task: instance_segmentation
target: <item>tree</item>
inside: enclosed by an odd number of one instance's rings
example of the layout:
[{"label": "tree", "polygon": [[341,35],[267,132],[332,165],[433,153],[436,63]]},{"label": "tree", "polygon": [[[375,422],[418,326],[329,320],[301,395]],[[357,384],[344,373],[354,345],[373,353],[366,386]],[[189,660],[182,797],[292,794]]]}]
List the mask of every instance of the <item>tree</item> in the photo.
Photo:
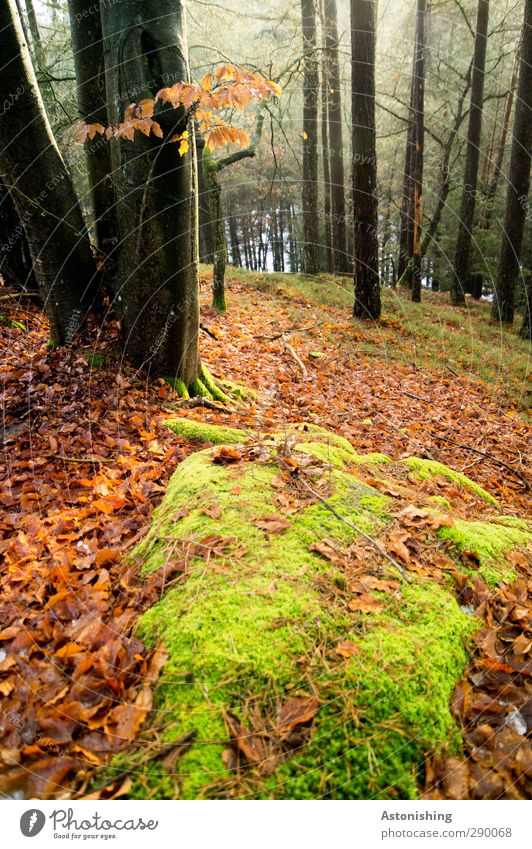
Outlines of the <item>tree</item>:
[{"label": "tree", "polygon": [[332,242],[331,190],[330,161],[329,120],[329,80],[330,74],[328,52],[326,48],[326,42],[324,10],[324,4],[322,0],[320,7],[322,26],[321,93],[321,137],[323,181],[324,221],[325,249],[325,268],[327,272],[332,273],[334,269]]},{"label": "tree", "polygon": [[2,61],[0,69],[0,86],[3,91],[16,93],[9,109],[0,122],[0,176],[9,192],[24,228],[32,259],[34,271],[50,324],[50,336],[53,346],[68,343],[80,327],[93,302],[98,284],[90,245],[70,176],[53,137],[44,109],[14,0],[0,4],[0,30],[2,34]]},{"label": "tree", "polygon": [[515,287],[519,272],[524,229],[528,207],[528,194],[530,186],[530,176],[532,141],[532,0],[525,0],[522,44],[510,163],[508,179],[506,206],[494,300],[492,307],[492,317],[505,323],[512,324],[514,317]]},{"label": "tree", "polygon": [[378,223],[377,172],[375,110],[375,0],[351,0],[352,72],[352,126],[353,175],[354,252],[355,266],[355,291],[354,314],[357,318],[378,319],[381,311],[377,231]]},{"label": "tree", "polygon": [[328,133],[330,148],[330,194],[332,250],[333,271],[344,272],[348,270],[346,247],[346,213],[344,188],[345,178],[344,173],[341,88],[339,56],[338,44],[339,44],[336,0],[324,0],[324,27],[327,58],[326,64],[328,75],[327,79],[323,84],[327,86]]},{"label": "tree", "polygon": [[460,212],[451,291],[451,300],[454,305],[465,304],[465,293],[468,287],[469,259],[475,212],[482,123],[484,85],[489,13],[489,0],[478,0],[477,18],[476,22],[469,119],[466,150],[466,155]]},{"label": "tree", "polygon": [[246,158],[251,158],[255,156],[257,146],[260,140],[264,119],[264,113],[260,110],[257,116],[254,140],[250,145],[221,159],[214,159],[208,145],[203,142],[202,165],[203,177],[209,200],[210,208],[210,216],[213,240],[213,307],[220,312],[226,312],[225,281],[225,273],[227,261],[227,241],[225,227],[225,220],[222,201],[222,191],[218,176],[224,169]]},{"label": "tree", "polygon": [[34,277],[29,249],[22,220],[19,217],[11,196],[9,192],[0,180],[0,274],[6,284],[21,290],[34,289],[37,285]]},{"label": "tree", "polygon": [[[193,139],[193,124],[187,108],[160,104],[157,116],[159,136],[133,132],[130,138],[118,137],[111,140],[112,168],[116,196],[119,239],[117,254],[118,268],[115,303],[123,318],[125,354],[139,367],[145,368],[152,374],[170,377],[182,391],[191,389],[196,395],[200,369],[198,349],[199,313],[196,223],[197,195],[194,147],[179,158],[170,140],[174,135],[186,133]],[[154,98],[166,83],[189,80],[184,3],[179,0],[133,0],[127,3],[107,3],[101,6],[101,19],[105,50],[105,75],[109,121],[119,123],[125,115],[124,106]]]},{"label": "tree", "polygon": [[424,145],[424,102],[427,0],[417,0],[416,39],[413,94],[414,147],[412,151],[412,179],[411,183],[412,195],[411,207],[413,216],[412,231],[412,300],[419,302],[421,298],[421,238],[423,214],[423,167]]},{"label": "tree", "polygon": [[[97,11],[87,14],[87,0],[68,0],[68,4],[77,87],[77,96],[80,119],[87,124],[98,124],[104,127],[108,125],[108,119],[105,86],[103,41],[100,15]],[[114,200],[109,143],[104,136],[85,139],[85,149],[90,193],[98,248],[107,257],[117,244],[117,226]]]},{"label": "tree", "polygon": [[318,201],[318,162],[317,145],[318,99],[319,82],[318,63],[316,56],[316,13],[314,0],[301,0],[303,48],[303,123],[302,200],[304,255],[304,272],[312,275],[319,271],[319,260]]}]

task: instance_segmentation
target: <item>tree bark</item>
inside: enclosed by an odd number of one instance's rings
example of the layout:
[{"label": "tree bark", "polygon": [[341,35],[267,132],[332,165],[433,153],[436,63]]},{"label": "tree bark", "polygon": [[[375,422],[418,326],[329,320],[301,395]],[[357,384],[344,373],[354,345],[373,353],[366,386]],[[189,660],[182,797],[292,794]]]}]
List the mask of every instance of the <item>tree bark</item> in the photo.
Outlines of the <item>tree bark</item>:
[{"label": "tree bark", "polygon": [[379,319],[381,310],[380,287],[378,257],[378,216],[375,107],[375,0],[351,0],[352,68],[352,119],[354,246],[355,268],[355,291],[354,314],[358,318]]},{"label": "tree bark", "polygon": [[489,0],[478,0],[471,92],[471,97],[463,187],[459,221],[459,227],[455,254],[453,280],[451,290],[451,300],[454,305],[464,304],[469,265],[469,259],[475,212],[482,124],[483,98],[489,12]]},{"label": "tree bark", "polygon": [[198,132],[196,135],[196,147],[198,179],[199,247],[199,259],[201,263],[210,264],[214,262],[214,250],[211,217],[209,191],[206,184],[203,168],[203,160],[204,140]]},{"label": "tree bark", "polygon": [[221,193],[221,187],[217,178],[217,163],[213,159],[209,148],[205,145],[203,149],[202,162],[203,176],[208,194],[210,207],[210,215],[213,238],[213,251],[214,255],[213,264],[212,305],[218,312],[226,312],[227,308],[225,294],[225,271],[227,263],[227,243]]},{"label": "tree bark", "polygon": [[0,176],[9,191],[19,217],[23,221],[33,263],[33,267],[49,320],[51,341],[55,346],[68,343],[80,327],[94,299],[98,283],[89,242],[70,176],[53,137],[46,115],[16,9],[14,0],[0,3],[0,31],[2,35],[2,61],[0,71],[0,83],[3,91],[12,93],[13,99],[8,118],[4,115],[0,124]]},{"label": "tree bark", "polygon": [[527,340],[532,340],[532,274],[529,273],[526,277],[525,282],[525,299],[523,319],[520,331],[520,338]]},{"label": "tree bark", "polygon": [[331,186],[332,246],[333,270],[341,273],[350,271],[346,248],[346,226],[345,181],[343,151],[343,126],[340,70],[338,44],[337,0],[324,0],[324,22],[328,72],[328,96],[327,100],[330,150],[330,178]]},{"label": "tree bark", "polygon": [[31,257],[23,223],[18,214],[10,194],[0,180],[0,274],[6,284],[21,290],[35,290],[37,286],[32,267]]},{"label": "tree bark", "polygon": [[314,0],[301,0],[303,47],[303,150],[302,173],[303,184],[302,191],[303,229],[304,249],[304,272],[310,274],[316,274],[319,270],[318,191],[318,166],[317,143],[319,77],[316,53],[316,13]]},{"label": "tree bark", "polygon": [[[197,256],[197,179],[193,121],[182,107],[177,110],[161,107],[155,115],[165,135],[162,139],[137,133],[134,141],[114,140],[111,144],[119,231],[117,308],[122,312],[125,354],[139,367],[147,369],[151,374],[168,376],[181,388],[196,388],[200,369],[198,352],[199,304]],[[102,27],[105,45],[107,101],[110,121],[115,123],[123,119],[124,108],[132,102],[153,97],[164,86],[189,79],[184,3],[179,0],[130,0],[126,3],[107,3],[101,7]],[[176,145],[168,143],[172,135],[186,130],[190,133],[191,148],[183,157],[179,156]]]},{"label": "tree bark", "polygon": [[520,48],[517,49],[516,55],[511,77],[509,89],[507,94],[502,124],[497,149],[497,154],[490,180],[489,180],[484,200],[484,213],[481,220],[481,226],[485,229],[489,229],[491,221],[491,216],[502,168],[511,116],[520,63]]},{"label": "tree bark", "polygon": [[326,42],[324,8],[324,2],[321,3],[322,35],[321,88],[321,135],[323,182],[324,219],[325,251],[325,268],[327,272],[332,273],[334,268],[333,261],[332,238],[331,194],[330,157],[329,124],[329,57],[326,48]]},{"label": "tree bark", "polygon": [[[81,120],[86,123],[108,126],[108,119],[105,84],[103,40],[99,10],[95,10],[87,15],[87,0],[68,0],[68,4],[77,88],[77,101]],[[112,253],[117,243],[117,225],[114,193],[111,172],[110,144],[103,135],[98,135],[92,140],[87,139],[84,146],[86,158],[91,202],[95,225],[96,242],[100,251],[112,261]]]},{"label": "tree bark", "polygon": [[427,0],[418,0],[417,5],[416,38],[414,74],[414,148],[412,152],[412,200],[413,222],[412,253],[412,301],[421,302],[421,261],[422,257],[421,244],[421,239],[423,216],[423,168],[424,146],[424,100],[425,78],[425,59],[427,32]]},{"label": "tree bark", "polygon": [[511,325],[514,318],[515,288],[519,272],[524,229],[528,208],[528,196],[530,185],[530,176],[532,139],[532,0],[525,0],[522,47],[521,54],[518,87],[513,130],[505,215],[495,293],[492,309],[492,318]]}]

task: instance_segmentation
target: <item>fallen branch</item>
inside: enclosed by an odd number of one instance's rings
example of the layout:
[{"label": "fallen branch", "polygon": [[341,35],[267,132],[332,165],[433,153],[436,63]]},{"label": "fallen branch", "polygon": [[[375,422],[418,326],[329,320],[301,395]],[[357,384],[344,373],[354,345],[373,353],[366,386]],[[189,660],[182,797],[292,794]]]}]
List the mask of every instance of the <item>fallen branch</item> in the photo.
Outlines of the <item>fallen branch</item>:
[{"label": "fallen branch", "polygon": [[516,477],[521,482],[525,489],[525,491],[529,491],[530,485],[527,479],[520,473],[508,464],[491,454],[471,446],[457,442],[448,437],[437,435],[425,428],[431,435],[434,439],[446,442],[484,457],[490,460],[494,463],[506,469]]},{"label": "fallen branch", "polygon": [[207,327],[204,324],[200,323],[200,329],[202,330],[213,339],[216,341],[220,341],[218,336],[215,335],[213,331],[212,331]]},{"label": "fallen branch", "polygon": [[[356,525],[340,514],[327,500],[311,487],[300,473],[296,473],[296,477],[303,485],[311,495],[317,499],[339,520],[355,531],[372,545],[393,567],[397,569],[403,578],[407,583],[411,583],[411,580],[401,565],[392,557],[386,551],[379,542]],[[285,468],[293,473],[293,470],[278,457],[277,459]]]},{"label": "fallen branch", "polygon": [[304,377],[308,377],[308,372],[306,367],[300,358],[292,347],[289,343],[284,334],[281,334],[280,338],[281,338],[287,351],[297,364],[300,368],[304,376]]},{"label": "fallen branch", "polygon": [[172,411],[176,409],[185,407],[190,409],[198,407],[204,407],[208,409],[228,414],[235,413],[233,409],[225,407],[203,396],[197,396],[187,399],[182,399],[176,402],[169,407],[163,409],[170,411]]},{"label": "fallen branch", "polygon": [[98,458],[94,457],[90,458],[78,458],[66,457],[60,454],[45,454],[46,459],[55,460],[59,460],[70,463],[93,464],[97,463],[102,464],[108,464],[116,462],[113,458]]},{"label": "fallen branch", "polygon": [[271,341],[275,341],[282,338],[288,334],[306,332],[320,326],[325,322],[319,322],[310,326],[302,328],[296,327],[289,328],[283,331],[277,333],[272,336],[262,335],[256,335],[254,338],[262,340]]}]

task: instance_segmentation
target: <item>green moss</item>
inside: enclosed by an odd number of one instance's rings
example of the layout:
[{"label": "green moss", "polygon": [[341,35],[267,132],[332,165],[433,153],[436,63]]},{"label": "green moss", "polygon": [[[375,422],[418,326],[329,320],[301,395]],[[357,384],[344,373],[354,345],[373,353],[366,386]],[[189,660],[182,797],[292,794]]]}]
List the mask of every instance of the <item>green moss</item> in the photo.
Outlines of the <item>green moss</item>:
[{"label": "green moss", "polygon": [[411,470],[413,477],[422,480],[434,478],[441,476],[451,481],[460,487],[471,492],[480,498],[497,507],[498,503],[494,497],[480,486],[463,474],[443,464],[436,461],[414,457],[409,457],[402,461]]},{"label": "green moss", "polygon": [[230,395],[235,398],[238,398],[244,401],[258,401],[258,393],[254,390],[238,382],[234,382],[227,379],[218,380],[219,385]]},{"label": "green moss", "polygon": [[207,398],[212,399],[211,393],[200,378],[196,378],[195,380],[191,382],[188,388],[189,395],[192,397],[203,397]]},{"label": "green moss", "polygon": [[493,586],[497,585],[502,581],[512,580],[515,576],[514,568],[506,562],[504,557],[506,553],[519,546],[524,546],[532,540],[532,527],[525,522],[514,517],[498,517],[493,521],[474,521],[456,520],[454,526],[441,528],[438,535],[443,539],[450,540],[456,545],[460,552],[465,551],[473,552],[478,558],[480,563],[478,573],[489,585]]},{"label": "green moss", "polygon": [[452,508],[450,501],[444,497],[440,496],[429,496],[427,500],[438,507],[442,508],[445,510],[451,510]]},{"label": "green moss", "polygon": [[[459,734],[448,707],[452,691],[467,662],[467,638],[481,623],[460,610],[451,590],[412,575],[413,584],[400,583],[400,593],[375,593],[384,606],[378,613],[351,613],[348,608],[350,574],[310,549],[311,544],[329,537],[342,549],[359,539],[355,531],[340,521],[319,501],[286,514],[290,526],[281,534],[268,534],[254,523],[260,518],[279,512],[276,462],[222,466],[212,463],[212,448],[188,456],[173,476],[146,539],[132,552],[147,572],[157,570],[191,543],[221,536],[226,542],[217,555],[189,558],[186,581],[171,588],[139,621],[138,636],[150,645],[163,644],[170,653],[155,694],[158,716],[164,716],[168,740],[195,729],[198,738],[179,762],[177,784],[156,764],[150,764],[135,782],[130,796],[146,797],[145,781],[156,797],[200,798],[225,795],[224,782],[231,777],[221,757],[228,738],[223,716],[228,709],[243,717],[242,704],[252,699],[263,718],[275,725],[279,705],[293,692],[317,690],[321,701],[310,739],[269,778],[248,767],[250,794],[262,798],[416,798],[424,755],[435,748],[457,749]],[[336,511],[365,531],[378,538],[392,518],[388,515],[391,499],[361,481],[352,462],[357,456],[346,440],[318,429],[297,427],[290,430],[303,436],[297,448],[326,462],[327,498]],[[440,535],[471,548],[475,540],[490,540],[485,569],[492,569],[496,557],[525,540],[524,523],[513,521],[457,523],[454,528],[442,528]],[[244,432],[177,419],[168,424],[184,435],[220,442],[242,441]],[[340,640],[356,642],[360,653],[344,661],[333,650]],[[216,501],[222,514],[217,521],[202,511]]]},{"label": "green moss", "polygon": [[86,352],[84,355],[85,358],[90,367],[100,369],[98,368],[102,368],[105,362],[105,355],[101,352]]},{"label": "green moss", "polygon": [[172,386],[179,396],[181,398],[186,399],[190,397],[187,386],[182,379],[176,378],[166,377],[165,380]]},{"label": "green moss", "polygon": [[228,395],[225,394],[215,380],[205,365],[200,366],[200,376],[201,380],[213,399],[224,404],[229,404],[231,400]]},{"label": "green moss", "polygon": [[195,440],[208,441],[217,444],[236,444],[246,441],[246,435],[244,431],[228,426],[223,427],[180,417],[176,417],[166,421],[165,426],[169,427],[172,431],[188,440]]},{"label": "green moss", "polygon": [[391,463],[392,461],[390,457],[386,455],[381,453],[376,452],[362,455],[357,454],[355,458],[355,462],[361,465],[382,465]]}]

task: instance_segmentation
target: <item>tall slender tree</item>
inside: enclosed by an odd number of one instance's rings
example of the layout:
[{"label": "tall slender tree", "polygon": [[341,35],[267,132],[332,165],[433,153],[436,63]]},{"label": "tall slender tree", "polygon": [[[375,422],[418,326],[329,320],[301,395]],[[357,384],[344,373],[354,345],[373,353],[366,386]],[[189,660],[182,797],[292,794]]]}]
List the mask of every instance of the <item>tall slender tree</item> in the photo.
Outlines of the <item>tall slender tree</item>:
[{"label": "tall slender tree", "polygon": [[354,245],[355,273],[355,290],[354,315],[359,318],[378,319],[381,312],[380,286],[378,256],[378,209],[375,107],[375,0],[351,0],[352,72],[352,126]]},{"label": "tall slender tree", "polygon": [[421,240],[423,217],[423,193],[424,121],[425,58],[427,35],[427,0],[417,0],[416,44],[415,51],[414,80],[414,148],[412,152],[412,211],[413,215],[412,234],[412,300],[419,302],[421,298],[421,261],[422,257]]},{"label": "tall slender tree", "polygon": [[[512,140],[511,158],[508,179],[506,206],[499,263],[492,312],[493,318],[512,325],[514,317],[515,289],[519,273],[524,230],[528,206],[532,145],[532,0],[525,0],[522,43],[518,84]],[[529,286],[526,295],[530,295]]]},{"label": "tall slender tree", "polygon": [[[78,107],[81,120],[88,124],[99,124],[105,127],[109,124],[108,119],[106,99],[103,43],[100,14],[96,11],[88,15],[86,0],[68,0],[68,4],[76,78]],[[89,188],[95,225],[96,241],[99,248],[105,255],[109,255],[117,244],[117,227],[109,143],[104,136],[97,135],[94,139],[87,138],[84,145],[88,172]]]},{"label": "tall slender tree", "polygon": [[324,0],[324,25],[328,75],[327,84],[327,99],[330,154],[331,210],[332,252],[333,267],[335,271],[344,272],[350,270],[346,250],[346,220],[343,136],[343,126],[339,48],[339,42],[336,0]]},{"label": "tall slender tree", "polygon": [[320,12],[322,27],[321,79],[321,135],[323,186],[324,220],[325,252],[325,268],[331,274],[334,269],[333,260],[332,237],[331,196],[330,155],[329,124],[329,88],[330,84],[329,59],[326,43],[324,3],[322,0],[320,7]]},{"label": "tall slender tree", "polygon": [[476,21],[469,121],[466,150],[466,156],[460,212],[451,291],[451,300],[453,304],[458,305],[465,303],[465,293],[468,287],[469,261],[473,227],[475,215],[482,124],[485,69],[489,14],[489,0],[478,0],[477,17]]},{"label": "tall slender tree", "polygon": [[319,72],[318,68],[316,30],[316,10],[314,0],[301,0],[303,48],[303,127],[302,194],[303,231],[304,251],[304,273],[313,274],[319,272],[318,188],[318,156],[317,149]]},{"label": "tall slender tree", "polygon": [[[181,391],[192,389],[197,394],[200,369],[198,350],[199,314],[196,225],[197,213],[197,177],[194,146],[182,157],[177,155],[176,146],[168,142],[175,134],[187,131],[193,140],[194,127],[189,113],[182,107],[175,109],[169,105],[158,109],[157,120],[162,129],[162,138],[137,133],[132,141],[117,138],[112,144],[112,163],[116,196],[119,233],[117,294],[115,301],[123,316],[125,352],[136,365],[173,379]],[[153,98],[165,84],[189,79],[184,1],[179,0],[133,0],[127,3],[107,3],[101,7],[102,29],[105,42],[105,67],[108,110],[111,124],[122,120],[125,107],[132,102]]]},{"label": "tall slender tree", "polygon": [[54,139],[44,108],[19,19],[15,0],[5,0],[0,5],[0,29],[2,41],[2,60],[0,64],[0,88],[4,91],[17,93],[8,114],[4,114],[0,123],[0,177],[8,190],[24,228],[32,258],[33,268],[49,320],[51,342],[55,345],[68,343],[80,327],[93,302],[98,283],[89,241],[70,176]]}]

